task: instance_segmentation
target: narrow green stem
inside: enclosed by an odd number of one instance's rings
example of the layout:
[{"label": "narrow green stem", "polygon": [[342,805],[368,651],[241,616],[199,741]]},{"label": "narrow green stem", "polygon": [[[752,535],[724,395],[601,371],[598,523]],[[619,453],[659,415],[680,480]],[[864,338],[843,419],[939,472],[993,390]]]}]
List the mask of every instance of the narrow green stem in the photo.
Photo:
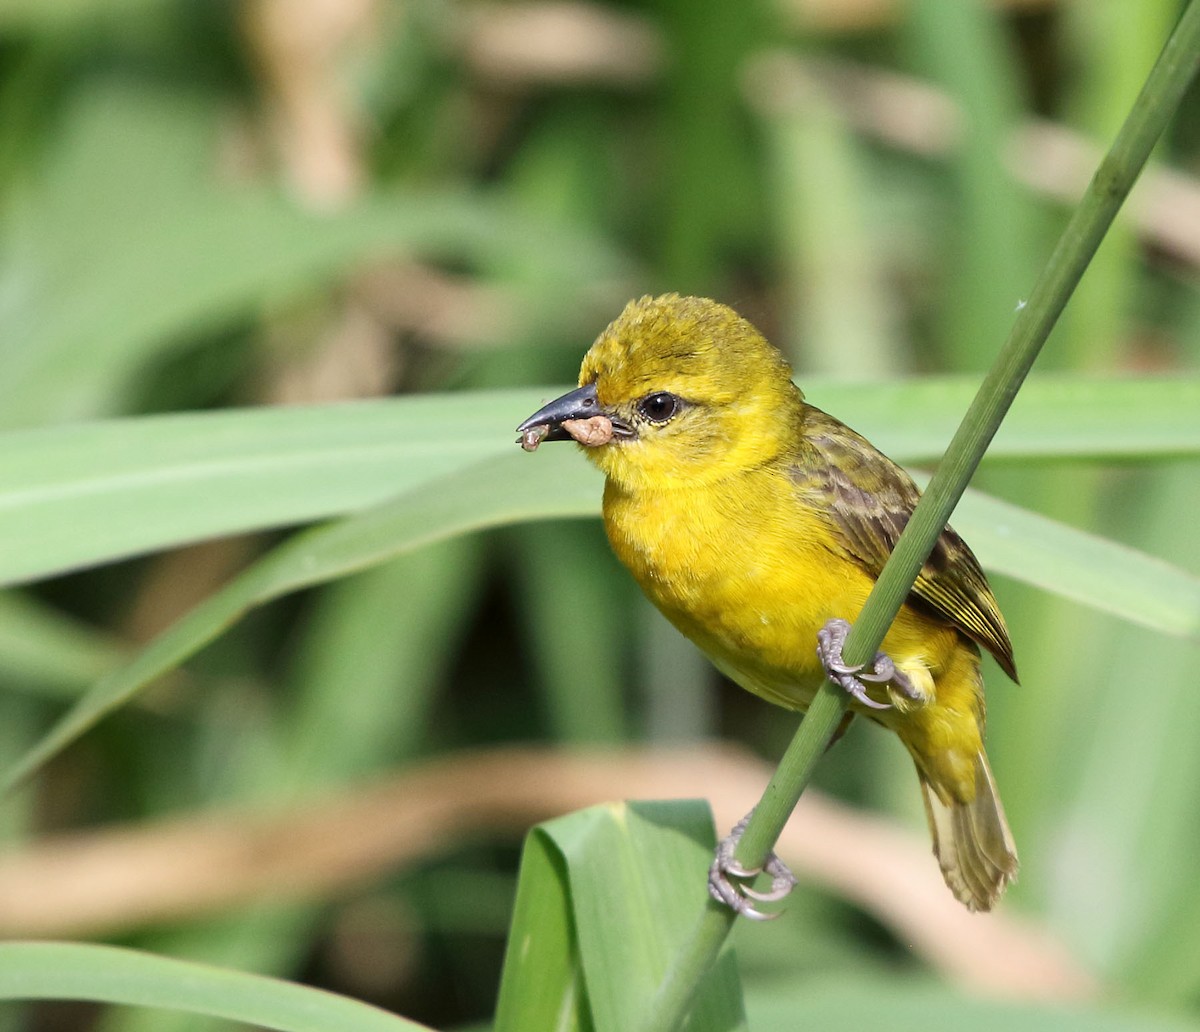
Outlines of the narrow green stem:
[{"label": "narrow green stem", "polygon": [[[874,655],[1066,303],[1200,65],[1200,0],[1192,0],[1185,10],[1113,144],[1095,174],[1026,303],[1020,303],[1011,333],[979,390],[852,629],[843,652],[848,663],[864,662]],[[745,831],[735,856],[747,869],[762,866],[847,708],[842,693],[827,682],[816,696]],[[643,1032],[673,1032],[681,1026],[694,995],[717,957],[733,925],[733,913],[710,902],[689,941],[676,958],[652,1004]]]}]

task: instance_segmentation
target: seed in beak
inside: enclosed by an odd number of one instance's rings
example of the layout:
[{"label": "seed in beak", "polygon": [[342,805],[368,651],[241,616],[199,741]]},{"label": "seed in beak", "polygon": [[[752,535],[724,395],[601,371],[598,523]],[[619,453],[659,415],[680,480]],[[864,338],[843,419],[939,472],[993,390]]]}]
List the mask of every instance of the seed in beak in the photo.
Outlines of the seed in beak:
[{"label": "seed in beak", "polygon": [[536,451],[541,442],[548,436],[550,429],[548,425],[544,424],[538,424],[528,429],[523,432],[519,441],[523,450],[531,453]]},{"label": "seed in beak", "polygon": [[608,443],[614,437],[613,424],[609,417],[602,415],[596,415],[585,419],[564,420],[561,425],[577,442],[588,447],[598,447]]}]

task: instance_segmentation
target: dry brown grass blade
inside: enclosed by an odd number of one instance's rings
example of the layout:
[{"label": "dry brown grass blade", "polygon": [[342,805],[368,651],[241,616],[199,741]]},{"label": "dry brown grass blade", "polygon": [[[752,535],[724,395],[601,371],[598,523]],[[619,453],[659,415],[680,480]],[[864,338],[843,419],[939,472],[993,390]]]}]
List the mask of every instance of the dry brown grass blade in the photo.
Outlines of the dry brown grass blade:
[{"label": "dry brown grass blade", "polygon": [[654,79],[663,65],[663,42],[651,22],[637,15],[590,3],[553,1],[536,3],[476,4],[464,6],[459,42],[465,61],[475,76],[497,86],[522,89],[540,85],[595,84],[634,89]]},{"label": "dry brown grass blade", "polygon": [[[833,104],[849,126],[894,148],[932,158],[946,157],[957,146],[963,130],[963,114],[950,96],[929,83],[904,75],[850,62],[798,58],[790,52],[778,51],[762,55],[747,71],[747,94],[752,104],[768,112],[804,104],[811,91],[820,90],[824,101]],[[1037,194],[1072,205],[1081,197],[1102,154],[1100,146],[1061,124],[1031,119],[1015,131],[1005,156],[1012,177]],[[1200,266],[1200,179],[1167,168],[1149,166],[1131,195],[1125,216],[1148,242],[1181,262]]]},{"label": "dry brown grass blade", "polygon": [[[771,772],[763,762],[723,746],[677,750],[569,752],[536,748],[511,748],[458,754],[281,814],[231,810],[55,838],[0,858],[0,936],[55,937],[105,934],[260,902],[326,897],[449,849],[465,837],[486,834],[516,837],[536,822],[598,802],[621,798],[710,798],[719,827],[730,827],[757,799]],[[806,792],[781,840],[780,852],[802,878],[841,894],[874,915],[947,977],[972,987],[1021,998],[1083,998],[1095,993],[1095,982],[1042,927],[1011,913],[969,915],[945,890],[924,836]]]},{"label": "dry brown grass blade", "polygon": [[341,67],[357,49],[367,46],[380,16],[376,0],[254,0],[241,9],[242,24],[258,76],[264,84],[274,132],[286,172],[299,199],[311,207],[335,209],[360,192],[364,181],[362,157],[362,118],[348,83],[349,74]]},{"label": "dry brown grass blade", "polygon": [[[663,43],[652,22],[581,3],[553,2],[471,7],[459,42],[466,62],[480,79],[515,88],[584,82],[643,87],[659,75],[663,61]],[[961,113],[949,96],[932,85],[904,75],[847,62],[803,60],[788,52],[767,54],[748,70],[750,100],[763,107],[803,102],[805,91],[819,86],[854,128],[891,146],[931,157],[942,157],[954,147],[961,130]],[[1015,134],[1007,159],[1014,177],[1037,193],[1073,204],[1081,195],[1099,158],[1099,147],[1068,128],[1047,121],[1030,121]],[[1133,192],[1128,216],[1151,243],[1177,258],[1200,266],[1200,185],[1194,177],[1152,167]],[[807,31],[826,32],[876,28],[896,20],[899,7],[896,0],[781,0],[781,9],[795,25]],[[998,0],[996,6],[1018,12],[1053,6],[1053,0]]]},{"label": "dry brown grass blade", "polygon": [[[905,16],[903,0],[778,0],[778,8],[796,27],[807,31],[830,32],[860,31],[890,26]],[[990,6],[1015,13],[1030,12],[1055,6],[1058,0],[991,0]]]},{"label": "dry brown grass blade", "polygon": [[[654,79],[663,67],[667,47],[652,21],[636,14],[578,0],[542,0],[538,2],[464,4],[459,44],[466,62],[476,76],[492,84],[513,88],[584,83],[634,89]],[[902,0],[778,0],[777,7],[784,21],[796,31],[808,34],[855,32],[891,27],[905,15]],[[1057,0],[992,0],[994,6],[1017,14],[1055,6]]]}]

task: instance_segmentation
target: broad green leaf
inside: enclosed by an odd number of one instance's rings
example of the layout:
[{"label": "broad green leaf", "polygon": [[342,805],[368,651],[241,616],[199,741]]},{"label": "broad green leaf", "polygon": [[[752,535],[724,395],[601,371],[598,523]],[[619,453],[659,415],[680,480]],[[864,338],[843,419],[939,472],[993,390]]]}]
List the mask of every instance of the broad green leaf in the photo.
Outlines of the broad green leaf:
[{"label": "broad green leaf", "polygon": [[515,451],[513,429],[533,392],[497,392],[484,395],[416,396],[397,402],[365,402],[315,407],[279,407],[134,419],[10,432],[0,437],[0,583],[23,582],[87,565],[214,536],[302,522],[366,507],[494,455]]},{"label": "broad green leaf", "polygon": [[798,1029],[813,1029],[822,1032],[860,1032],[865,1029],[885,1029],[889,1032],[928,1032],[932,1029],[968,1029],[972,1032],[1097,1032],[1195,1032],[1200,1026],[1192,1021],[1128,1009],[1060,1003],[1030,1003],[974,998],[928,982],[879,977],[848,978],[823,976],[792,985],[753,990],[747,987],[746,1008],[754,1032],[791,1032]]},{"label": "broad green leaf", "polygon": [[261,976],[206,966],[141,952],[100,945],[61,943],[0,943],[0,1000],[83,1000],[180,1010],[229,1019],[283,1032],[417,1032],[427,1027],[353,1000],[316,989]]},{"label": "broad green leaf", "polygon": [[[300,534],[265,557],[161,634],[128,663],[100,680],[5,777],[3,785],[18,780],[157,677],[179,665],[254,607],[298,589],[361,570],[425,545],[467,532],[538,516],[565,517],[596,512],[599,483],[585,463],[560,461],[578,458],[563,450],[559,461],[531,462],[519,451],[418,486],[388,503],[339,522]],[[521,490],[512,490],[519,469]]]},{"label": "broad green leaf", "polygon": [[1200,577],[1140,551],[1063,524],[970,489],[964,495],[952,519],[954,527],[968,540],[986,568],[1163,633],[1191,637],[1200,636]]},{"label": "broad green leaf", "polygon": [[[669,966],[686,943],[708,901],[705,877],[716,844],[709,807],[705,801],[623,802],[572,814],[545,826],[566,860],[585,984],[597,1032],[621,1032],[638,1027]],[[726,945],[695,1000],[683,1028],[692,1032],[724,1032],[746,1028],[739,978],[732,948]]]},{"label": "broad green leaf", "polygon": [[[674,801],[666,803],[617,803],[594,807],[543,824],[530,835],[518,898],[518,914],[506,964],[496,1032],[520,1032],[534,1028],[586,1028],[601,1032],[621,1032],[637,1028],[670,963],[688,937],[707,900],[704,878],[715,841],[707,803]],[[728,1032],[746,1027],[741,1005],[741,989],[731,949],[726,948],[697,1000],[685,1028],[693,1032]],[[551,993],[549,1000],[538,1000],[536,962],[552,952]],[[537,1023],[553,1014],[571,1014],[574,1024]]]},{"label": "broad green leaf", "polygon": [[595,1032],[588,1007],[572,917],[570,893],[563,856],[542,828],[535,828],[527,835],[522,857],[512,923],[510,928],[493,1032],[524,1032],[531,1029],[544,1029],[550,1032]]},{"label": "broad green leaf", "polygon": [[[421,546],[469,531],[526,520],[596,515],[601,488],[597,473],[570,448],[547,448],[532,457],[515,450],[437,479],[420,483],[388,503],[300,535],[281,546],[151,642],[132,662],[99,681],[5,777],[3,784],[12,784],[159,676],[177,666],[254,607],[288,593],[368,567]],[[1046,580],[1047,566],[1055,573],[1049,588],[1167,633],[1194,634],[1200,625],[1200,579],[1151,558],[971,492],[955,515],[956,526],[972,543],[985,566],[1038,584]],[[1041,538],[1045,548],[1032,547]]]},{"label": "broad green leaf", "polygon": [[[24,583],[74,569],[215,536],[288,525],[361,509],[478,461],[514,451],[513,427],[560,388],[411,396],[399,400],[147,417],[0,433],[0,584]],[[989,458],[1146,458],[1200,454],[1200,379],[1090,380],[1063,377],[1029,381],[992,446]],[[977,385],[971,378],[934,378],[875,386],[812,384],[810,400],[843,417],[899,462],[929,461],[940,455]],[[561,508],[551,492],[538,496],[516,482],[512,488],[524,495],[526,519],[553,514]],[[552,452],[564,466],[586,466],[559,446],[549,446],[518,472],[528,474]]]},{"label": "broad green leaf", "polygon": [[[1029,377],[989,448],[984,462],[1058,458],[1136,460],[1200,455],[1200,378],[1193,376],[1131,378],[1121,379],[1055,374]],[[865,387],[815,384],[807,391],[809,400],[844,420],[899,462],[926,462],[941,457],[980,383],[976,377],[943,376],[897,381]]]}]

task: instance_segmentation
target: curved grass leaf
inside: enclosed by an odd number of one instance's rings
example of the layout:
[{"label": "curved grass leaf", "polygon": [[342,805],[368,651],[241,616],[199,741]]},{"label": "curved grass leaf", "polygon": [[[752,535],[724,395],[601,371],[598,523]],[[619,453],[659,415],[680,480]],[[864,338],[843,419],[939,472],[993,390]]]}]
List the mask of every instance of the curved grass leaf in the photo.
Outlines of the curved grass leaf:
[{"label": "curved grass leaf", "polygon": [[830,977],[826,975],[792,985],[746,992],[746,1008],[755,1032],[791,1032],[795,1029],[819,1029],[823,1032],[858,1032],[863,1029],[886,1029],[890,1032],[927,1032],[931,1029],[969,1029],[973,1032],[1009,1032],[1015,1028],[1027,1032],[1197,1032],[1195,1022],[1160,1014],[1067,1003],[1036,1003],[973,998],[940,986],[889,977]]},{"label": "curved grass leaf", "polygon": [[[638,1028],[674,954],[687,937],[706,898],[703,874],[710,862],[715,841],[708,804],[701,801],[612,803],[573,813],[537,826],[527,839],[513,927],[502,982],[495,1032],[555,1028],[618,1032]],[[740,981],[731,950],[725,950],[683,1028],[695,1032],[732,1032],[746,1027],[742,1010]],[[692,869],[698,877],[679,876]]]},{"label": "curved grass leaf", "polygon": [[0,592],[0,678],[6,687],[61,696],[77,696],[83,688],[128,658],[129,652],[115,640],[68,616],[41,600],[19,592]]},{"label": "curved grass leaf", "polygon": [[308,521],[363,508],[514,447],[512,430],[529,392],[497,392],[482,396],[415,396],[399,402],[366,402],[315,407],[282,407],[142,418],[8,432],[0,440],[0,583],[19,583],[85,566],[211,537]]},{"label": "curved grass leaf", "polygon": [[[672,962],[708,901],[704,873],[708,869],[716,843],[709,806],[706,801],[624,802],[569,815],[544,827],[560,849],[567,866],[585,984],[597,1032],[625,1032],[640,1025]],[[740,981],[731,947],[724,949],[696,997],[680,1032],[729,1032],[746,1028]],[[696,877],[680,876],[686,871],[695,871]]]},{"label": "curved grass leaf", "polygon": [[[513,451],[513,426],[555,392],[554,388],[405,397],[399,400],[302,407],[247,409],[118,420],[0,433],[0,584],[24,583],[78,568],[212,537],[303,522],[362,509],[478,461]],[[992,446],[990,460],[1041,458],[1158,458],[1200,454],[1200,379],[1095,380],[1063,377],[1029,381]],[[974,379],[954,377],[865,386],[814,384],[809,398],[853,424],[899,462],[922,462],[938,457],[974,390]],[[552,514],[549,496],[526,495],[526,518]]]},{"label": "curved grass leaf", "polygon": [[1150,629],[1173,635],[1196,638],[1200,633],[1200,577],[1143,552],[1050,519],[978,492],[967,490],[954,513],[953,525],[968,540],[987,570],[1000,573]]},{"label": "curved grass leaf", "polygon": [[[1200,376],[1115,379],[1055,373],[1028,378],[989,447],[985,462],[1037,459],[1140,460],[1187,457],[1200,454]],[[977,377],[945,376],[891,382],[857,389],[844,385],[817,385],[807,392],[811,400],[848,422],[899,462],[917,462],[940,458],[978,386]]]},{"label": "curved grass leaf", "polygon": [[[429,543],[478,529],[529,520],[597,515],[600,498],[599,475],[571,449],[549,447],[533,457],[514,450],[436,479],[424,479],[390,502],[296,536],[272,552],[155,639],[131,661],[98,681],[18,763],[5,772],[0,785],[11,786],[148,684],[187,659],[251,609],[290,592],[366,568]],[[956,527],[969,539],[984,565],[1164,632],[1194,635],[1200,626],[1200,579],[1155,559],[969,491],[955,518]]]},{"label": "curved grass leaf", "polygon": [[82,1000],[179,1010],[237,1021],[283,1032],[428,1032],[427,1027],[346,997],[276,979],[203,965],[121,948],[89,944],[27,942],[0,944],[0,1000]]},{"label": "curved grass leaf", "polygon": [[593,1032],[570,906],[570,892],[563,860],[556,847],[540,828],[533,828],[527,836],[522,853],[518,884],[493,1032],[522,1032],[526,1029],[553,1029],[557,1032]]},{"label": "curved grass leaf", "polygon": [[595,473],[565,450],[558,458],[534,463],[521,453],[512,453],[424,483],[388,503],[328,525],[309,530],[284,543],[155,638],[128,663],[99,680],[34,747],[3,776],[0,787],[12,785],[148,684],[180,664],[255,607],[299,589],[367,568],[420,547],[467,532],[528,519],[592,515],[598,510],[599,484]]}]

